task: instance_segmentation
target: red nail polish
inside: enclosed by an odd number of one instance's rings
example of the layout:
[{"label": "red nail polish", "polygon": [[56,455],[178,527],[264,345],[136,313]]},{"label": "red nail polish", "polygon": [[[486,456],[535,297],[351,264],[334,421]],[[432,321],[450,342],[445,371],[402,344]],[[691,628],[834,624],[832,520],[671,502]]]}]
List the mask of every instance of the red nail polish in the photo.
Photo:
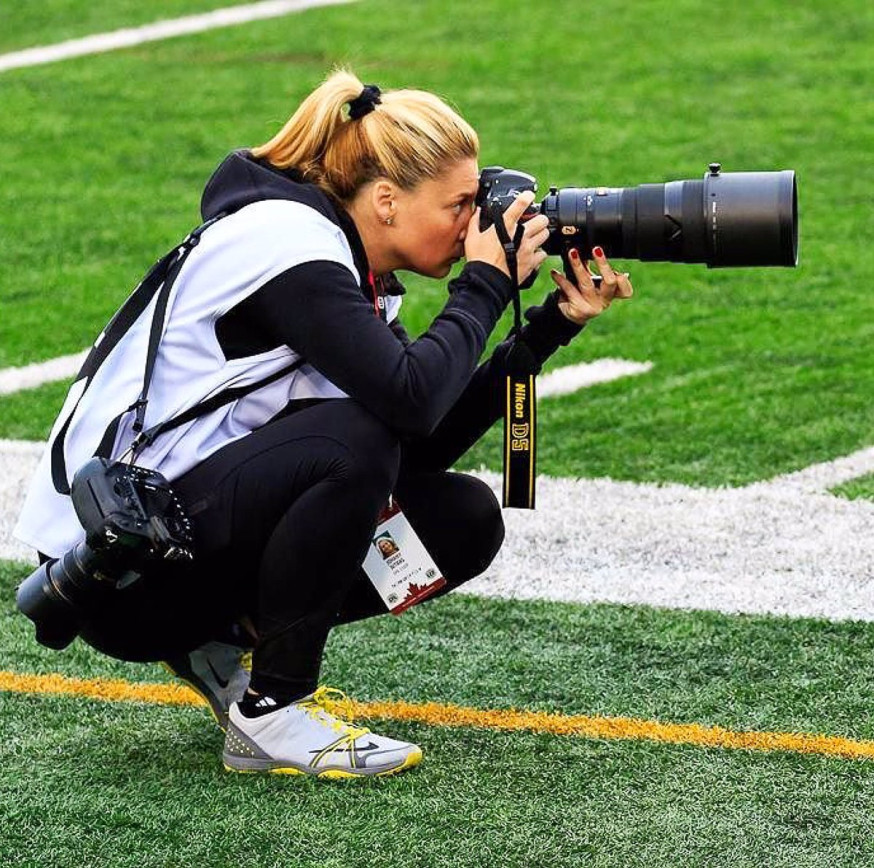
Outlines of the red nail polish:
[{"label": "red nail polish", "polygon": [[570,255],[572,259],[577,260],[579,260],[580,256],[579,252],[577,249],[573,248],[570,251]]},{"label": "red nail polish", "polygon": [[595,246],[592,251],[594,256],[598,258],[603,258],[604,254],[603,249],[599,246]]}]

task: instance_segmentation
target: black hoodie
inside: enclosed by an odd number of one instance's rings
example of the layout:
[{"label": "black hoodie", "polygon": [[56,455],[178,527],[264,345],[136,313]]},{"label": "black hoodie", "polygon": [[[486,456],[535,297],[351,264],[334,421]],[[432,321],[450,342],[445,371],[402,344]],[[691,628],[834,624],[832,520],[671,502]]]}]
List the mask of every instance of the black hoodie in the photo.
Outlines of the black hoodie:
[{"label": "black hoodie", "polygon": [[[316,260],[293,267],[272,279],[217,321],[216,332],[227,358],[241,357],[285,343],[325,376],[406,439],[420,463],[446,466],[466,450],[501,413],[503,363],[510,343],[503,343],[488,362],[476,369],[488,337],[511,298],[511,281],[499,270],[483,262],[468,263],[450,286],[450,299],[425,333],[411,342],[397,321],[388,326],[376,315],[366,254],[352,219],[315,186],[303,182],[292,172],[279,171],[251,157],[246,151],[231,153],[205,186],[201,207],[204,220],[267,199],[291,200],[307,205],[341,228],[353,253],[359,281],[346,268],[334,262]],[[566,343],[580,330],[562,316],[552,295],[543,307],[529,309],[524,336],[540,364],[561,344]],[[381,286],[382,292],[401,293],[400,285],[390,278]]]}]

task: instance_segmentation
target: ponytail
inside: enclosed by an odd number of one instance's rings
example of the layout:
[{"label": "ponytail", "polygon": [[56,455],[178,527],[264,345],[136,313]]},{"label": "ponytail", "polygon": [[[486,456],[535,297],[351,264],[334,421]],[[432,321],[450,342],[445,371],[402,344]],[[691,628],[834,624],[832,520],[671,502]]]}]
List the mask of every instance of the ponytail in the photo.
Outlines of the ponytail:
[{"label": "ponytail", "polygon": [[[386,177],[403,189],[412,189],[425,179],[437,177],[453,162],[478,156],[478,137],[469,124],[439,98],[425,91],[400,90],[383,93],[371,85],[365,87],[351,72],[340,70],[332,74],[307,97],[284,126],[271,140],[251,150],[254,157],[265,159],[279,169],[295,168],[308,181],[316,184],[340,201],[349,201],[361,186],[379,177]],[[346,108],[351,102],[354,109],[351,116]],[[364,111],[359,107],[363,99],[367,103]]]}]

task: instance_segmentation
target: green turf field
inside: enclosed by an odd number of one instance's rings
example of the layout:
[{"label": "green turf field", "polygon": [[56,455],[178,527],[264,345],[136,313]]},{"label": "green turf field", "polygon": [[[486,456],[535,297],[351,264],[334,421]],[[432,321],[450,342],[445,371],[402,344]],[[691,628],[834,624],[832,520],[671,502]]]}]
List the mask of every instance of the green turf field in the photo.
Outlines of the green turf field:
[{"label": "green turf field", "polygon": [[[0,843],[10,865],[245,865],[577,866],[777,866],[862,864],[871,830],[872,762],[652,744],[391,723],[391,732],[426,746],[424,766],[401,778],[342,785],[225,775],[219,768],[220,734],[204,710],[0,693],[0,713],[11,731],[0,749]],[[661,612],[653,609],[480,601],[458,595],[407,614],[337,630],[329,645],[324,675],[362,699],[392,696],[496,708],[514,707],[711,723],[742,729],[786,729],[870,737],[870,661],[874,636],[867,625]],[[37,648],[3,593],[4,648],[20,671],[159,681],[168,677],[161,668],[115,664],[80,646],[60,655]],[[10,591],[16,571],[5,570],[1,586]]]},{"label": "green turf field", "polygon": [[[348,64],[367,82],[434,89],[456,104],[482,135],[482,165],[498,162],[534,173],[542,184],[619,186],[701,176],[712,159],[729,171],[794,168],[799,178],[802,243],[799,269],[709,271],[702,266],[626,262],[637,291],[632,303],[616,307],[549,363],[552,367],[609,356],[655,363],[652,372],[542,403],[539,469],[545,474],[712,487],[745,485],[874,445],[874,314],[871,191],[874,186],[874,110],[869,91],[874,12],[862,0],[774,0],[717,8],[697,0],[625,2],[366,1],[0,74],[0,369],[62,356],[86,347],[149,264],[196,223],[200,188],[228,149],[263,142],[334,64]],[[226,775],[219,761],[221,735],[201,709],[0,692],[0,864],[14,866],[669,866],[874,866],[873,761],[383,722],[380,729],[424,745],[424,766],[400,778],[348,786]],[[337,631],[329,645],[324,678],[359,699],[399,699],[715,725],[734,730],[809,732],[874,740],[871,664],[874,632],[870,623],[455,597],[412,612]],[[0,53],[219,7],[219,0],[166,0],[152,4],[77,0],[17,1],[0,10]],[[163,669],[116,663],[79,644],[58,655],[35,644],[29,623],[13,612],[12,591],[29,566],[0,561],[0,671],[165,682]],[[0,438],[42,440],[64,396],[64,383],[0,397]],[[403,318],[412,333],[422,330],[444,299],[445,287],[410,277]],[[500,442],[493,431],[464,462],[499,470]],[[871,475],[834,489],[846,498],[874,500]],[[538,300],[549,284],[544,275],[529,296]]]},{"label": "green turf field", "polygon": [[[874,110],[863,93],[872,14],[862,2],[797,4],[789,15],[780,2],[720,12],[718,27],[700,30],[711,14],[702,3],[600,4],[584,11],[575,3],[413,4],[397,15],[391,4],[370,0],[358,6],[341,7],[2,74],[0,89],[5,110],[0,192],[0,366],[18,365],[84,348],[147,266],[197,221],[198,190],[229,148],[263,141],[332,64],[345,62],[386,86],[418,84],[449,96],[482,133],[483,161],[524,167],[548,183],[625,185],[702,175],[708,161],[719,158],[727,170],[795,168],[800,181],[802,268],[709,272],[702,266],[628,263],[639,295],[553,359],[556,365],[611,355],[656,363],[652,376],[595,389],[586,402],[561,398],[545,408],[541,468],[544,473],[700,484],[740,484],[850,452],[870,443],[874,365],[870,353],[874,300],[865,283],[874,261],[870,212]],[[0,436],[44,437],[57,407],[57,390],[34,396],[22,421],[12,397],[0,399]],[[405,317],[413,331],[425,326],[443,296],[441,287],[413,280]],[[470,459],[496,467],[496,440],[490,439]],[[530,295],[540,297],[546,276]]]},{"label": "green turf field", "polygon": [[841,496],[853,499],[859,498],[874,499],[874,474],[870,474],[851,481],[834,489],[835,493]]}]

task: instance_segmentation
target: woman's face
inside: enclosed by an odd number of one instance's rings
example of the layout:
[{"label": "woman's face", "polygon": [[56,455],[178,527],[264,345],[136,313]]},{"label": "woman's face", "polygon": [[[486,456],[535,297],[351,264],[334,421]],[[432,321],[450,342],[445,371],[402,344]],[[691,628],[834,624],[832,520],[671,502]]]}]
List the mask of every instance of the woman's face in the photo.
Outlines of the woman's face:
[{"label": "woman's face", "polygon": [[476,159],[466,159],[450,165],[440,176],[422,182],[412,190],[397,190],[395,196],[395,207],[392,225],[386,227],[397,259],[401,263],[398,267],[431,277],[440,278],[445,277],[454,263],[463,257],[467,227],[472,215],[474,202],[478,187],[478,168]]}]

